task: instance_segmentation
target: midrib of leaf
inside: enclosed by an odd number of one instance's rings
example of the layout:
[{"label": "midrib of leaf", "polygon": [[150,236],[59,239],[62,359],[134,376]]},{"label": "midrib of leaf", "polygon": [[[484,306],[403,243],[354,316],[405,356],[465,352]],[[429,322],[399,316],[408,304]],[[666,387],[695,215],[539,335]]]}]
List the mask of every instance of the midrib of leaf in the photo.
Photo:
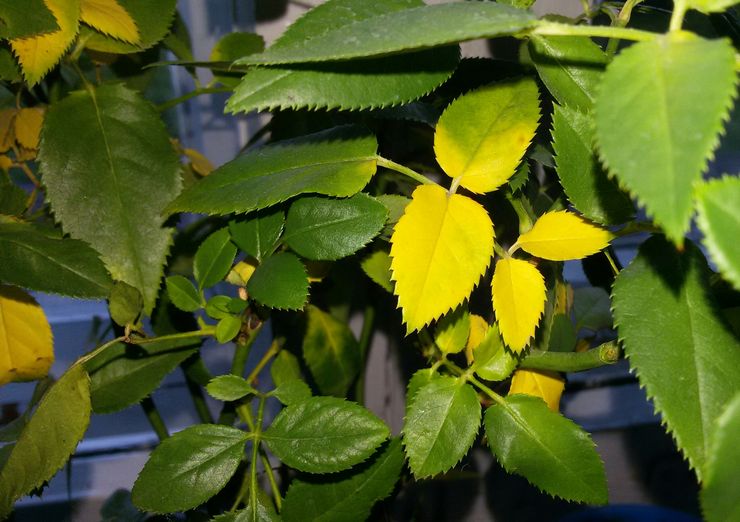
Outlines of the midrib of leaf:
[{"label": "midrib of leaf", "polygon": [[219,244],[218,249],[216,255],[212,256],[204,274],[203,273],[200,280],[207,280],[212,271],[214,266],[216,265],[216,261],[219,259],[220,255],[223,251],[225,246],[229,243],[230,240],[228,235],[225,235],[226,239],[223,243]]},{"label": "midrib of leaf", "polygon": [[[520,328],[520,323],[518,320],[519,315],[518,311],[517,300],[512,298],[508,304],[511,308],[513,312],[511,316],[513,319],[516,326],[517,332]],[[513,275],[511,267],[511,263],[509,263],[508,277],[507,280],[509,287],[509,291],[511,295],[516,295],[514,291],[515,286],[514,284]]]},{"label": "midrib of leaf", "polygon": [[[333,358],[337,361],[338,365],[346,374],[347,370],[346,366],[339,355],[338,345],[335,340],[333,335],[329,333],[328,338],[328,344],[330,349],[330,353],[334,356]],[[321,322],[326,332],[331,332],[329,325],[325,318],[320,314],[316,314]]]},{"label": "midrib of leaf", "polygon": [[[671,196],[673,200],[673,209],[680,208],[678,198],[676,187],[676,172],[673,155],[673,137],[672,128],[670,124],[668,116],[666,92],[666,84],[665,71],[661,62],[657,68],[656,77],[660,88],[656,89],[660,98],[659,109],[660,116],[659,120],[662,124],[669,138],[665,145],[667,157],[669,158],[668,165],[670,169],[670,180]],[[653,55],[656,59],[658,55]]]},{"label": "midrib of leaf", "polygon": [[346,432],[336,435],[306,436],[298,436],[298,435],[289,437],[285,436],[277,436],[266,433],[262,435],[263,439],[268,441],[272,440],[281,441],[304,441],[327,440],[342,440],[352,438],[359,436],[368,437],[366,436],[380,434],[380,430],[367,431],[364,427],[361,431],[351,432]]},{"label": "midrib of leaf", "polygon": [[312,231],[317,230],[323,228],[330,227],[349,222],[354,221],[362,221],[366,216],[359,215],[355,215],[350,217],[337,219],[330,222],[318,223],[311,225],[301,227],[298,232],[293,233],[284,235],[283,238],[285,240],[294,236],[303,234],[308,231]]}]

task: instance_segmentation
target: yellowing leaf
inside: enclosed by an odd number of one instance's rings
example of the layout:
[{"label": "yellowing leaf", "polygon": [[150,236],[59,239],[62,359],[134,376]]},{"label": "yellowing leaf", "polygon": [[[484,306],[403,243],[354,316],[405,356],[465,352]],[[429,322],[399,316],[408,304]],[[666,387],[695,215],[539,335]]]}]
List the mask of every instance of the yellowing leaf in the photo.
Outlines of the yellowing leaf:
[{"label": "yellowing leaf", "polygon": [[16,287],[0,285],[0,385],[15,381],[38,379],[46,376],[54,359],[51,329],[42,309],[34,299],[24,291]]},{"label": "yellowing leaf", "polygon": [[5,109],[0,112],[0,152],[6,152],[15,144],[15,128],[14,121],[17,114],[17,109]]},{"label": "yellowing leaf", "polygon": [[247,256],[244,260],[239,262],[231,269],[226,278],[227,281],[238,286],[245,286],[255,271],[258,265],[258,261],[251,256]]},{"label": "yellowing leaf", "polygon": [[19,61],[24,76],[28,84],[32,86],[39,82],[52,67],[58,63],[75,39],[78,32],[80,9],[79,0],[45,0],[46,5],[55,17],[60,29],[56,31],[42,35],[15,39],[10,41],[13,50]]},{"label": "yellowing leaf", "polygon": [[567,211],[557,211],[544,214],[536,222],[531,230],[520,236],[513,249],[520,247],[527,252],[535,256],[545,259],[559,261],[580,259],[597,252],[606,247],[613,236],[609,231],[591,223],[578,215]]},{"label": "yellowing leaf", "polygon": [[41,129],[43,121],[44,113],[43,109],[39,108],[23,108],[19,110],[15,120],[15,133],[18,143],[23,147],[29,149],[37,149],[38,147]]},{"label": "yellowing leaf", "polygon": [[458,194],[450,195],[438,185],[421,185],[414,191],[411,202],[405,207],[405,212],[396,225],[391,239],[392,279],[396,282],[394,292],[398,296],[403,320],[409,332],[417,330],[461,303],[471,292],[489,265],[493,247],[493,226],[485,209],[470,198]]},{"label": "yellowing leaf", "polygon": [[6,172],[11,168],[13,164],[13,160],[9,157],[8,156],[3,154],[4,155],[0,155],[0,169]]},{"label": "yellowing leaf", "polygon": [[530,339],[534,335],[536,327],[544,310],[546,298],[546,289],[543,277],[537,268],[528,262],[512,258],[505,258],[497,262],[492,280],[492,296],[493,304],[502,337],[511,350],[515,352],[521,352],[527,345]]},{"label": "yellowing leaf", "polygon": [[470,314],[470,330],[465,350],[465,353],[468,364],[472,363],[474,359],[473,353],[475,348],[481,343],[485,336],[489,327],[487,321],[479,315],[475,314]]},{"label": "yellowing leaf", "polygon": [[526,394],[542,398],[547,404],[550,409],[555,412],[559,411],[559,405],[565,384],[564,380],[557,372],[525,369],[517,369],[513,375],[508,395],[519,394]]},{"label": "yellowing leaf", "polygon": [[81,12],[80,16],[82,21],[101,32],[128,43],[135,44],[139,43],[139,32],[135,22],[126,10],[115,0],[80,0],[80,6]]},{"label": "yellowing leaf", "polygon": [[215,168],[208,158],[198,151],[190,148],[185,148],[181,151],[189,160],[192,168],[199,176],[206,176],[212,172]]},{"label": "yellowing leaf", "polygon": [[537,85],[532,78],[523,78],[515,81],[501,82],[467,93],[450,104],[440,118],[436,128],[434,147],[437,160],[444,171],[452,178],[460,178],[460,185],[477,194],[492,191],[504,183],[513,175],[536,131],[540,115]]}]

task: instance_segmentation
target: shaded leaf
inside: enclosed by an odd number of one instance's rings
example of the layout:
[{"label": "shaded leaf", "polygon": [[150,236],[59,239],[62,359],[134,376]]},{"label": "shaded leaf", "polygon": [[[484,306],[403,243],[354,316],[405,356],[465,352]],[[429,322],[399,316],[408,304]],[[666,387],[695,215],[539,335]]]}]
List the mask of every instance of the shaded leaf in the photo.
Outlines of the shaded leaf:
[{"label": "shaded leaf", "polygon": [[15,132],[15,136],[18,143],[23,147],[30,149],[37,149],[39,144],[40,135],[44,117],[44,110],[40,108],[23,108],[19,110],[14,120]]},{"label": "shaded leaf", "polygon": [[497,326],[494,324],[489,326],[484,338],[477,347],[473,350],[474,360],[473,369],[476,374],[485,379],[493,381],[501,381],[509,377],[516,367],[518,363],[517,358],[509,351],[505,349],[501,335]]},{"label": "shaded leaf", "polygon": [[279,387],[284,383],[290,382],[295,379],[299,380],[302,379],[302,375],[298,358],[290,352],[286,350],[281,350],[273,361],[270,367],[270,374],[275,385]]},{"label": "shaded leaf", "polygon": [[606,247],[613,236],[609,231],[593,224],[576,214],[566,211],[552,211],[544,214],[538,218],[531,230],[521,235],[515,244],[532,255],[546,259],[560,261],[575,259],[580,259],[595,253]]},{"label": "shaded leaf", "polygon": [[379,249],[374,251],[361,260],[360,265],[362,269],[369,278],[390,293],[393,293],[393,283],[391,279],[391,259],[388,253],[384,250]]},{"label": "shaded leaf", "polygon": [[296,378],[294,379],[283,382],[273,390],[270,394],[278,399],[282,403],[285,405],[289,405],[301,402],[311,397],[311,388],[302,380]]},{"label": "shaded leaf", "polygon": [[726,407],[717,420],[712,438],[712,442],[706,462],[703,487],[701,493],[701,499],[702,509],[705,519],[709,522],[732,521],[737,520],[740,513],[740,501],[735,493],[736,489],[736,476],[737,470],[740,466],[740,448],[737,444],[737,435],[740,431],[740,392]]},{"label": "shaded leaf", "polygon": [[196,311],[202,307],[202,299],[197,290],[191,281],[183,276],[179,275],[166,277],[166,286],[169,297],[173,305],[179,309],[188,312]]},{"label": "shaded leaf", "polygon": [[470,331],[471,323],[470,315],[466,306],[460,306],[452,312],[446,315],[438,321],[435,330],[435,343],[442,352],[448,354],[457,353],[463,350],[466,345]]},{"label": "shaded leaf", "polygon": [[221,318],[217,324],[215,331],[215,335],[216,339],[219,343],[224,344],[234,339],[240,332],[242,325],[242,318],[231,315],[226,316]]},{"label": "shaded leaf", "polygon": [[281,252],[266,259],[258,267],[247,283],[247,290],[250,296],[261,304],[271,308],[299,310],[305,305],[308,297],[308,280],[305,268],[298,258],[293,253]]},{"label": "shaded leaf", "polygon": [[283,230],[285,220],[285,216],[282,210],[270,210],[270,211],[251,214],[246,218],[235,219],[229,222],[229,231],[233,242],[244,252],[259,260],[269,255],[274,248]]},{"label": "shaded leaf", "polygon": [[[8,216],[21,216],[24,212],[26,208],[26,204],[29,196],[23,189],[11,181],[5,175],[0,175],[0,214]],[[0,156],[0,163],[2,163],[2,158],[7,158],[7,156]],[[7,224],[0,224],[0,229],[5,227],[3,226]]]},{"label": "shaded leaf", "polygon": [[[238,32],[233,32],[222,36],[210,52],[209,60],[216,62],[232,62],[237,59],[247,55],[262,52],[265,46],[264,39],[259,35],[254,33]],[[240,84],[243,72],[214,72],[214,79],[232,88]],[[251,75],[255,71],[249,71]]]},{"label": "shaded leaf", "polygon": [[239,376],[227,374],[215,377],[208,384],[206,389],[209,394],[216,399],[223,401],[232,401],[240,399],[251,394],[258,394],[257,390],[250,385],[245,379]]},{"label": "shaded leaf", "polygon": [[256,496],[257,502],[256,509],[252,506],[250,497],[247,507],[241,510],[231,512],[227,512],[211,519],[211,522],[279,522],[283,519],[276,513],[274,508],[270,499],[265,496],[260,489]]},{"label": "shaded leaf", "polygon": [[698,191],[697,203],[698,213],[697,223],[704,234],[704,242],[714,261],[726,279],[731,282],[736,289],[740,290],[740,243],[737,239],[740,235],[740,216],[737,211],[740,206],[740,178],[727,176],[721,179],[710,181],[702,186]]},{"label": "shaded leaf", "polygon": [[560,400],[564,389],[565,383],[564,379],[556,372],[543,370],[519,369],[514,372],[508,394],[511,395],[520,394],[524,394],[540,398],[545,401],[550,410],[558,413]]},{"label": "shaded leaf", "polygon": [[0,30],[0,38],[11,39],[52,32],[59,29],[55,16],[47,6],[44,0],[30,0],[20,3],[15,0],[0,0],[0,19],[2,23]]},{"label": "shaded leaf", "polygon": [[587,328],[595,331],[612,326],[611,301],[609,295],[604,289],[597,287],[583,287],[574,289],[573,312],[577,331],[581,328]]},{"label": "shaded leaf", "polygon": [[230,241],[231,237],[228,228],[224,227],[211,234],[199,247],[195,255],[193,263],[193,268],[194,276],[200,289],[213,286],[224,279],[231,267],[236,256],[237,250],[236,246]]},{"label": "shaded leaf", "polygon": [[119,325],[124,326],[135,323],[140,314],[143,306],[143,300],[141,294],[138,290],[123,282],[119,282],[114,285],[109,298],[109,310],[111,319]]}]

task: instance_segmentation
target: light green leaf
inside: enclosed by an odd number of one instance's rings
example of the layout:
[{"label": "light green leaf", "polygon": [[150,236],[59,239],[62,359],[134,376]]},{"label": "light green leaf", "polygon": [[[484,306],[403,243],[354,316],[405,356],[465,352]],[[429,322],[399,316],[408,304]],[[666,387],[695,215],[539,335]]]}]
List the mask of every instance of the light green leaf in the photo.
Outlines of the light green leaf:
[{"label": "light green leaf", "polygon": [[28,289],[77,297],[92,298],[108,297],[112,283],[97,253],[84,242],[72,239],[54,237],[33,226],[17,223],[0,223],[0,281],[20,286]]},{"label": "light green leaf", "polygon": [[59,30],[59,26],[53,14],[46,5],[44,0],[28,0],[22,3],[12,0],[0,0],[0,37],[7,40],[52,32]]},{"label": "light green leaf", "polygon": [[576,330],[582,328],[586,328],[596,331],[605,328],[612,328],[611,301],[609,295],[604,289],[597,287],[583,287],[574,289],[573,310],[574,317],[576,324]]},{"label": "light green leaf", "polygon": [[249,212],[268,207],[303,193],[316,193],[340,197],[350,196],[362,190],[375,172],[377,143],[374,136],[362,128],[353,126],[343,126],[296,139],[276,143],[238,157],[222,166],[184,191],[169,207],[170,212],[181,211],[198,212],[210,214],[227,214],[233,212]]},{"label": "light green leaf", "polygon": [[463,458],[473,443],[479,430],[481,419],[481,407],[475,390],[462,379],[445,376],[440,376],[421,388],[414,394],[407,413],[403,430],[403,441],[411,470],[417,478],[429,477],[447,471]]},{"label": "light green leaf", "polygon": [[259,260],[269,255],[273,250],[283,230],[285,220],[285,216],[282,210],[268,210],[270,211],[250,214],[246,219],[242,218],[229,221],[229,229],[232,241],[244,252]]},{"label": "light green leaf", "polygon": [[111,319],[119,325],[124,326],[134,323],[140,315],[143,305],[143,299],[141,294],[138,290],[123,282],[118,282],[114,285],[109,298],[109,310]]},{"label": "light green leaf", "polygon": [[86,241],[97,251],[115,280],[124,281],[140,291],[144,298],[144,312],[150,314],[157,296],[164,262],[170,245],[172,230],[164,227],[163,208],[180,190],[179,161],[170,144],[166,130],[155,109],[138,94],[121,85],[105,85],[88,91],[79,91],[50,106],[45,118],[39,156],[47,196],[56,217],[71,236]]},{"label": "light green leaf", "polygon": [[346,469],[367,459],[390,434],[384,423],[368,410],[355,403],[332,397],[314,397],[307,400],[288,406],[280,412],[263,436],[272,452],[286,464],[300,471],[315,473],[331,473]]},{"label": "light green leaf", "polygon": [[247,284],[247,290],[250,296],[263,305],[272,308],[297,310],[304,306],[308,297],[308,280],[305,268],[301,262],[293,253],[281,252],[264,260],[257,268]]},{"label": "light green leaf", "polygon": [[501,381],[510,376],[518,364],[518,360],[510,351],[505,348],[498,328],[496,324],[489,325],[489,327],[482,341],[474,350],[474,360],[473,369],[476,374],[485,379],[493,381]]},{"label": "light green leaf", "polygon": [[291,381],[295,379],[302,380],[302,374],[298,358],[286,349],[280,351],[273,361],[270,367],[270,374],[275,385],[279,387],[283,384]]},{"label": "light green leaf", "polygon": [[684,0],[682,3],[690,8],[698,10],[704,13],[714,13],[721,12],[738,3],[738,0]]},{"label": "light green leaf", "polygon": [[169,297],[173,305],[179,309],[188,312],[196,311],[202,307],[202,299],[198,291],[190,280],[180,275],[166,277],[166,286]]},{"label": "light green leaf", "polygon": [[213,286],[223,280],[233,264],[237,251],[236,247],[230,240],[229,228],[224,227],[213,233],[200,245],[195,255],[193,264],[194,276],[199,285],[199,289]]},{"label": "light green leaf", "polygon": [[448,354],[459,353],[466,345],[470,329],[470,315],[466,306],[460,306],[446,315],[438,321],[435,330],[435,343],[442,352]]},{"label": "light green leaf", "polygon": [[0,471],[0,518],[6,517],[12,509],[14,501],[50,480],[67,461],[86,431],[89,421],[91,408],[90,403],[89,377],[82,367],[78,365],[70,368],[48,391],[41,400],[38,407],[10,452],[4,465]]},{"label": "light green leaf", "polygon": [[303,380],[296,378],[282,383],[269,394],[275,397],[286,406],[300,402],[311,397],[311,389]]},{"label": "light green leaf", "polygon": [[740,290],[740,243],[738,239],[740,235],[740,215],[738,211],[740,207],[740,178],[736,177],[725,176],[724,178],[710,181],[702,185],[698,191],[697,199],[698,215],[697,222],[704,235],[704,242],[712,258],[726,279],[731,282],[736,289]]},{"label": "light green leaf", "polygon": [[257,390],[250,385],[245,379],[239,376],[227,374],[215,377],[208,384],[206,389],[209,394],[216,399],[223,401],[232,401],[240,399],[251,394],[258,394]]},{"label": "light green leaf", "polygon": [[147,0],[116,0],[134,20],[139,31],[139,43],[135,45],[129,44],[117,39],[91,30],[83,31],[85,39],[85,46],[89,49],[109,53],[135,53],[151,47],[163,39],[168,32],[173,21],[176,10],[176,0],[158,0],[154,2]]},{"label": "light green leaf", "polygon": [[379,285],[389,293],[393,293],[393,283],[391,279],[391,259],[387,251],[379,249],[374,251],[361,260],[360,264],[361,268],[370,279]]},{"label": "light green leaf", "polygon": [[718,144],[723,121],[731,108],[736,82],[734,49],[729,40],[705,40],[687,33],[673,32],[651,41],[637,43],[622,52],[607,68],[596,102],[596,137],[602,158],[609,169],[637,198],[674,243],[681,245],[691,219],[693,186],[700,179],[712,152]]},{"label": "light green leaf", "polygon": [[360,193],[345,199],[333,199],[321,197],[303,197],[296,200],[291,206],[288,212],[285,227],[284,241],[297,253],[306,258],[316,260],[334,260],[349,256],[360,249],[379,233],[386,221],[387,211],[384,205],[366,194]]},{"label": "light green leaf", "polygon": [[340,321],[313,305],[309,305],[306,312],[307,326],[303,341],[303,356],[320,390],[325,394],[344,397],[360,371],[361,361],[360,349],[358,343],[346,322]]},{"label": "light green leaf", "polygon": [[215,334],[216,339],[219,343],[224,344],[234,339],[238,335],[242,325],[242,321],[240,317],[228,315],[219,320],[216,327]]},{"label": "light green leaf", "polygon": [[368,461],[337,477],[331,476],[321,482],[307,481],[297,479],[292,482],[286,496],[281,514],[285,522],[307,522],[311,521],[338,522],[367,520],[373,505],[391,493],[399,477],[404,461],[404,457],[400,441],[395,437]]},{"label": "light green leaf", "polygon": [[218,425],[202,424],[187,428],[162,441],[152,453],[137,479],[132,490],[132,498],[135,505],[141,509],[157,513],[170,513],[190,509],[198,506],[220,491],[234,474],[244,453],[244,445],[248,438],[246,433],[235,428]]},{"label": "light green leaf", "polygon": [[701,480],[714,427],[722,408],[740,388],[740,352],[737,339],[718,314],[709,293],[707,279],[710,273],[702,253],[691,242],[681,254],[662,237],[653,237],[641,246],[638,255],[627,268],[621,271],[614,284],[612,296],[615,324],[631,365],[669,430]]},{"label": "light green leaf", "polygon": [[257,505],[255,510],[251,504],[251,501],[245,509],[240,510],[230,513],[226,513],[215,517],[209,522],[281,522],[281,517],[276,513],[274,508],[270,499],[265,496],[262,490],[258,490],[257,499]]},{"label": "light green leaf", "polygon": [[550,410],[544,401],[537,397],[517,394],[505,397],[503,404],[496,404],[486,410],[484,422],[487,438],[493,454],[506,471],[522,475],[531,483],[550,495],[568,500],[593,504],[605,504],[607,500],[607,487],[604,466],[589,435],[570,420]]},{"label": "light green leaf", "polygon": [[230,306],[232,299],[231,297],[224,295],[215,295],[208,300],[206,304],[205,311],[208,316],[214,319],[222,319],[231,315]]},{"label": "light green leaf", "polygon": [[[265,46],[264,39],[259,35],[254,33],[238,32],[233,32],[225,35],[218,41],[211,51],[209,59],[215,62],[232,62],[238,58],[251,54],[262,52]],[[233,88],[240,84],[243,72],[214,72],[214,78],[218,81],[229,87]]]},{"label": "light green leaf", "polygon": [[381,235],[385,238],[390,238],[393,232],[393,229],[395,225],[404,213],[406,207],[411,201],[409,197],[393,194],[381,194],[375,198],[382,203],[388,210],[388,216],[386,223]]},{"label": "light green leaf", "polygon": [[726,407],[715,425],[710,451],[707,457],[701,499],[702,509],[705,519],[710,522],[740,521],[740,500],[737,495],[737,471],[740,467],[740,447],[737,443],[737,436],[740,431],[740,391]]},{"label": "light green leaf", "polygon": [[431,368],[424,368],[416,371],[412,376],[407,385],[406,394],[406,411],[408,415],[409,406],[410,407],[417,392],[422,388],[436,379],[440,377],[439,373]]}]

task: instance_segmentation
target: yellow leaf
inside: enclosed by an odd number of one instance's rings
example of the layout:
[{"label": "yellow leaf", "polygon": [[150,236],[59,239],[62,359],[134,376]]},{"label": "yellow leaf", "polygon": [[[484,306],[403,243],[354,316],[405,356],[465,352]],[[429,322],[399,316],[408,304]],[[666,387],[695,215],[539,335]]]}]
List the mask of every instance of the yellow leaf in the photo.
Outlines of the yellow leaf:
[{"label": "yellow leaf", "polygon": [[229,283],[239,286],[245,286],[255,271],[258,265],[258,261],[252,256],[248,256],[243,260],[238,263],[231,269],[226,278]]},{"label": "yellow leaf", "polygon": [[0,285],[0,385],[15,381],[38,379],[46,376],[54,359],[51,329],[42,309],[34,299],[24,291],[16,287]]},{"label": "yellow leaf", "polygon": [[470,331],[465,350],[466,358],[469,365],[474,361],[474,349],[481,343],[485,336],[489,327],[487,321],[479,315],[475,314],[470,314]]},{"label": "yellow leaf", "polygon": [[546,213],[537,220],[531,230],[521,235],[511,251],[521,248],[532,255],[545,259],[559,261],[580,259],[595,253],[606,247],[613,236],[609,231],[590,222],[576,214],[564,210]]},{"label": "yellow leaf", "polygon": [[15,119],[15,133],[18,143],[23,147],[29,149],[38,149],[40,134],[44,116],[44,110],[40,108],[21,108]]},{"label": "yellow leaf", "polygon": [[79,0],[45,0],[46,5],[55,17],[60,29],[56,31],[36,36],[11,40],[11,46],[20,63],[23,74],[28,84],[32,86],[39,82],[52,67],[58,63],[75,39],[78,32],[80,11]]},{"label": "yellow leaf", "polygon": [[537,85],[532,78],[524,78],[514,81],[500,82],[465,94],[450,104],[439,119],[435,134],[434,148],[437,160],[444,171],[452,178],[460,178],[460,185],[475,193],[491,192],[506,182],[514,173],[535,134],[540,115]]},{"label": "yellow leaf", "polygon": [[526,394],[542,398],[547,404],[550,409],[556,412],[559,411],[559,405],[565,384],[564,379],[556,372],[539,370],[521,369],[515,370],[508,395],[519,394]]},{"label": "yellow leaf", "polygon": [[80,0],[81,16],[81,21],[101,32],[118,39],[131,44],[137,44],[140,42],[139,33],[136,23],[125,9],[115,0]]},{"label": "yellow leaf", "polygon": [[534,333],[544,309],[546,298],[546,289],[543,277],[537,268],[528,262],[512,258],[504,258],[497,262],[492,280],[492,296],[493,304],[502,337],[511,350],[515,352],[520,352],[526,347]]},{"label": "yellow leaf", "polygon": [[0,169],[6,172],[11,168],[13,164],[13,160],[9,157],[8,156],[3,154],[4,155],[0,155]]},{"label": "yellow leaf", "polygon": [[493,226],[485,209],[470,198],[458,194],[450,195],[438,185],[423,185],[416,188],[404,214],[395,226],[391,241],[392,279],[396,282],[394,292],[398,297],[403,319],[409,333],[419,329],[461,303],[471,292],[489,265],[493,247]]},{"label": "yellow leaf", "polygon": [[0,152],[6,152],[11,149],[15,142],[15,127],[14,122],[18,112],[17,109],[5,109],[0,112]]},{"label": "yellow leaf", "polygon": [[215,168],[208,158],[196,150],[189,148],[185,148],[181,151],[189,160],[192,168],[199,176],[206,176],[212,172]]}]

